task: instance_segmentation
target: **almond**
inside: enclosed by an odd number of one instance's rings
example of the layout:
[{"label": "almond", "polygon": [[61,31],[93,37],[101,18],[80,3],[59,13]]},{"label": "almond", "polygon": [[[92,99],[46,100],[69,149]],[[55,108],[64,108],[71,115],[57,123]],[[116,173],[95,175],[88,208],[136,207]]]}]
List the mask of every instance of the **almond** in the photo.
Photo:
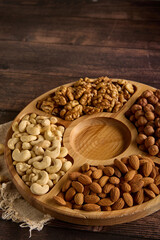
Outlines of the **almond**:
[{"label": "almond", "polygon": [[108,176],[102,176],[99,180],[99,184],[101,187],[105,187],[104,186],[107,182],[109,178]]},{"label": "almond", "polygon": [[135,198],[136,199],[134,199],[137,204],[142,204],[144,200],[144,191],[145,190],[141,189],[136,193]]},{"label": "almond", "polygon": [[101,193],[102,192],[102,188],[101,187],[98,183],[94,182],[93,181],[90,185],[90,190],[96,193]]},{"label": "almond", "polygon": [[123,194],[123,198],[125,202],[129,207],[133,206],[133,199],[130,193],[126,192],[124,193]]},{"label": "almond", "polygon": [[108,192],[109,194],[110,190],[115,186],[113,184],[107,183],[103,188],[103,192],[107,194]]},{"label": "almond", "polygon": [[127,157],[123,157],[121,160],[125,165],[129,163],[128,162],[129,158]]},{"label": "almond", "polygon": [[67,201],[66,202],[66,207],[70,208],[71,210],[72,208],[72,203]]},{"label": "almond", "polygon": [[106,195],[108,194],[101,192],[103,193],[100,193],[97,195],[101,198],[106,198]]},{"label": "almond", "polygon": [[93,171],[92,172],[97,170],[97,168],[93,166],[92,166],[89,168]]},{"label": "almond", "polygon": [[72,180],[77,180],[77,178],[83,173],[77,172],[70,172],[68,175],[71,181]]},{"label": "almond", "polygon": [[77,181],[73,181],[72,184],[72,186],[77,192],[82,193],[84,191],[84,187],[81,183]]},{"label": "almond", "polygon": [[101,209],[99,205],[95,204],[84,204],[83,206],[83,210],[88,211],[99,211]]},{"label": "almond", "polygon": [[160,175],[159,175],[157,176],[156,176],[155,180],[154,180],[156,185],[158,185],[156,186],[160,185]]},{"label": "almond", "polygon": [[111,189],[110,194],[110,199],[114,202],[115,202],[119,199],[120,195],[120,191],[118,187],[115,187]]},{"label": "almond", "polygon": [[151,190],[156,194],[158,195],[160,192],[158,187],[153,183],[150,183],[152,184],[148,184],[150,185],[148,186],[150,190]]},{"label": "almond", "polygon": [[145,187],[150,184],[154,182],[154,179],[149,177],[145,177],[141,180],[144,182],[144,187]]},{"label": "almond", "polygon": [[96,203],[101,199],[96,195],[86,195],[85,198],[85,202],[88,203]]},{"label": "almond", "polygon": [[121,190],[124,192],[130,192],[131,191],[131,187],[127,182],[123,182],[125,183],[120,184]]},{"label": "almond", "polygon": [[146,162],[146,164],[145,162],[142,168],[143,174],[145,177],[147,177],[151,174],[152,170],[152,164],[150,162]]},{"label": "almond", "polygon": [[117,159],[114,160],[114,165],[123,173],[124,173],[128,172],[128,168],[127,167],[123,162]]},{"label": "almond", "polygon": [[83,194],[86,195],[88,195],[90,193],[90,189],[89,185],[85,185],[87,186],[84,186],[84,190]]},{"label": "almond", "polygon": [[149,198],[155,198],[156,196],[154,192],[152,190],[148,189],[145,188],[144,191]]},{"label": "almond", "polygon": [[103,206],[102,209],[102,211],[111,211],[113,209],[109,206]]},{"label": "almond", "polygon": [[69,188],[71,184],[71,180],[69,178],[62,187],[62,192],[66,192]]},{"label": "almond", "polygon": [[75,204],[80,205],[82,205],[84,201],[84,195],[81,193],[77,193],[74,197]]},{"label": "almond", "polygon": [[115,203],[113,201],[112,202],[110,198],[104,198],[102,199],[97,203],[101,206],[110,206]]},{"label": "almond", "polygon": [[140,165],[139,159],[138,156],[134,155],[133,155],[129,157],[129,163],[132,168],[136,170],[138,170]]},{"label": "almond", "polygon": [[74,204],[73,207],[73,209],[76,209],[81,210],[82,209],[82,205],[80,205]]},{"label": "almond", "polygon": [[63,200],[64,198],[64,193],[63,192],[59,192],[57,195],[57,196],[62,198]]},{"label": "almond", "polygon": [[98,165],[98,169],[102,169],[103,170],[104,169],[104,165],[100,165],[102,164]]},{"label": "almond", "polygon": [[92,178],[95,179],[100,179],[102,177],[103,173],[102,169],[99,169],[95,170],[92,174]]},{"label": "almond", "polygon": [[90,169],[90,165],[87,163],[86,163],[82,165],[81,168],[82,172],[86,172]]},{"label": "almond", "polygon": [[110,177],[111,176],[114,174],[114,169],[115,168],[111,167],[108,166],[104,168],[103,171],[105,174],[105,175]]},{"label": "almond", "polygon": [[92,183],[92,181],[90,177],[86,175],[82,174],[78,177],[78,181],[84,185],[88,185]]},{"label": "almond", "polygon": [[135,170],[131,170],[129,171],[125,174],[124,179],[126,182],[131,181],[137,172]]},{"label": "almond", "polygon": [[142,179],[144,177],[140,174],[136,174],[130,182],[129,180],[129,184],[135,183],[136,182]]},{"label": "almond", "polygon": [[130,184],[131,186],[131,192],[135,193],[136,192],[138,191],[143,187],[144,183],[142,180],[138,180],[140,181],[136,181],[135,183]]},{"label": "almond", "polygon": [[67,191],[65,195],[65,200],[69,202],[69,200],[70,202],[76,193],[75,189],[72,187],[70,187]]},{"label": "almond", "polygon": [[114,167],[114,175],[118,177],[119,178],[121,178],[122,175],[120,171],[117,167]]},{"label": "almond", "polygon": [[157,175],[157,173],[155,167],[154,168],[153,166],[152,171],[150,175],[151,178],[155,178]]},{"label": "almond", "polygon": [[112,210],[119,210],[123,208],[125,204],[124,200],[121,198],[119,198],[117,202],[115,202],[112,206]]},{"label": "almond", "polygon": [[119,184],[120,183],[120,179],[116,177],[112,176],[114,177],[110,177],[109,180],[109,182],[112,184]]},{"label": "almond", "polygon": [[83,173],[84,175],[91,176],[92,174],[92,170],[88,170],[88,171]]},{"label": "almond", "polygon": [[66,201],[62,198],[58,196],[54,196],[53,199],[58,205],[65,206],[66,205]]}]

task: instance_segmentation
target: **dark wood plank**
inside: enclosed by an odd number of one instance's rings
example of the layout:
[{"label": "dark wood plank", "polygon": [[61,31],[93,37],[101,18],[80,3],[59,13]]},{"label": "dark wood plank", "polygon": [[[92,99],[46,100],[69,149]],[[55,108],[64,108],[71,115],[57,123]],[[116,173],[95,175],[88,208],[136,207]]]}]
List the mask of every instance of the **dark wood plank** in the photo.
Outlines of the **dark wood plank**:
[{"label": "dark wood plank", "polygon": [[11,121],[17,116],[18,112],[19,111],[0,111],[0,124],[1,124]]},{"label": "dark wood plank", "polygon": [[129,1],[125,0],[121,1],[115,0],[117,1],[108,0],[110,1],[104,1],[106,0],[96,2],[91,0],[85,1],[84,0],[72,1],[67,0],[63,1],[59,1],[55,0],[56,1],[48,0],[50,1],[42,0],[26,1],[20,0],[14,1],[10,0],[4,1],[6,0],[0,0],[0,16],[3,16],[3,13],[8,11],[7,16],[14,16],[18,9],[19,9],[21,17],[25,14],[26,18],[30,13],[36,6],[36,10],[34,13],[35,17],[38,13],[40,16],[39,11],[45,16],[51,15],[55,17],[57,16],[74,17],[78,16],[81,17],[97,18],[114,19],[122,19],[139,20],[154,21],[160,20],[160,13],[159,15],[160,7],[160,2],[155,0],[153,1],[147,1],[143,0],[139,1],[133,1],[135,0]]},{"label": "dark wood plank", "polygon": [[14,41],[35,42],[39,42],[57,44],[82,45],[94,45],[98,46],[119,47],[131,48],[152,49],[160,49],[160,27],[159,29],[160,22],[153,22],[122,20],[113,20],[84,18],[70,17],[55,17],[54,15],[46,16],[37,15],[37,16],[30,12],[30,16],[26,17],[26,13],[21,17],[21,11],[17,10],[16,15],[8,17],[8,8],[6,15],[3,11],[4,17],[1,16],[1,29],[0,40]]},{"label": "dark wood plank", "polygon": [[[96,240],[100,240],[98,239],[105,240],[133,240],[136,238],[132,237],[131,237],[126,234],[125,236],[120,236],[120,235],[113,232],[111,233],[98,233],[86,231],[81,231],[73,229],[60,228],[56,228],[49,226],[45,226],[42,231],[38,232],[39,231],[32,231],[32,235],[31,240],[38,240],[36,239],[42,240],[47,239],[49,240],[54,239],[63,240],[61,239],[72,240],[70,239],[79,240],[81,239],[86,240],[91,240],[89,239]],[[27,228],[20,228],[17,224],[10,221],[5,222],[7,221],[0,220],[0,239],[6,240],[11,239],[9,240],[22,239],[28,239],[29,237],[29,229]],[[145,239],[143,238],[137,237],[136,240]]]}]

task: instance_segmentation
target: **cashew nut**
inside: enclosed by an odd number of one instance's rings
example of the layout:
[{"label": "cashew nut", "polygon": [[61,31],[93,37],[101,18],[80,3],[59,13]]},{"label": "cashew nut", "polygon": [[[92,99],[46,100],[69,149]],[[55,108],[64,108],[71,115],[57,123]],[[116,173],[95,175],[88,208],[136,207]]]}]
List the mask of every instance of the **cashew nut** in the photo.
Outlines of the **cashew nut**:
[{"label": "cashew nut", "polygon": [[41,147],[39,147],[35,145],[33,149],[36,155],[43,155],[44,153],[44,149]]},{"label": "cashew nut", "polygon": [[65,129],[63,126],[58,126],[57,129],[58,130],[63,134]]},{"label": "cashew nut", "polygon": [[50,120],[48,119],[43,119],[45,120],[42,120],[41,124],[43,124],[41,125],[45,127],[50,125]]},{"label": "cashew nut", "polygon": [[18,129],[18,122],[16,121],[17,122],[13,122],[12,126],[12,130],[15,132],[18,131],[19,127]]},{"label": "cashew nut", "polygon": [[22,149],[27,150],[31,149],[32,148],[31,144],[27,142],[23,142],[22,147]]},{"label": "cashew nut", "polygon": [[33,166],[36,168],[41,170],[47,168],[51,165],[51,158],[47,156],[45,156],[41,162],[35,161],[37,162],[33,162]]},{"label": "cashew nut", "polygon": [[34,124],[29,124],[26,128],[27,133],[33,135],[39,135],[40,134],[40,130],[42,128],[38,125],[35,126]]},{"label": "cashew nut", "polygon": [[29,115],[28,114],[26,115],[21,119],[24,120],[29,120]]},{"label": "cashew nut", "polygon": [[36,156],[35,152],[31,150],[32,151],[30,151],[32,159],[34,157],[36,157]]},{"label": "cashew nut", "polygon": [[57,118],[55,117],[51,117],[50,120],[50,122],[54,124],[57,123]]},{"label": "cashew nut", "polygon": [[44,133],[44,137],[46,140],[53,141],[51,140],[55,139],[55,135],[51,132],[52,131],[48,129],[48,131],[47,129]]},{"label": "cashew nut", "polygon": [[28,169],[32,166],[25,163],[20,162],[16,164],[16,170],[22,172],[24,172],[28,170]]},{"label": "cashew nut", "polygon": [[48,192],[49,190],[49,186],[47,185],[41,186],[41,185],[37,183],[33,183],[30,188],[31,192],[34,194],[38,195],[42,195]]},{"label": "cashew nut", "polygon": [[12,138],[18,138],[23,134],[18,131],[16,131],[12,134]]},{"label": "cashew nut", "polygon": [[19,124],[19,132],[24,132],[25,131],[28,124],[29,124],[28,120],[22,120]]},{"label": "cashew nut", "polygon": [[32,158],[28,161],[28,164],[31,164],[35,162],[39,161],[43,159],[43,156],[36,156]]},{"label": "cashew nut", "polygon": [[37,140],[29,142],[32,143],[30,144],[34,146],[35,145],[39,143],[44,140],[44,137],[42,135],[38,135],[38,136]]},{"label": "cashew nut", "polygon": [[61,146],[60,151],[59,157],[61,158],[66,157],[68,153],[68,149],[66,147],[62,147]]},{"label": "cashew nut", "polygon": [[48,150],[46,150],[44,154],[45,156],[49,156],[50,158],[55,159],[59,156],[60,152],[60,148],[56,148],[52,151]]},{"label": "cashew nut", "polygon": [[52,180],[49,179],[47,183],[48,186],[49,184],[49,188],[53,187],[53,183]]},{"label": "cashew nut", "polygon": [[32,118],[30,119],[30,123],[36,125],[37,121],[36,123],[36,119]]},{"label": "cashew nut", "polygon": [[29,181],[29,175],[23,175],[22,178],[23,181],[25,182]]},{"label": "cashew nut", "polygon": [[71,168],[72,164],[70,161],[65,161],[67,162],[64,162],[61,170],[64,170],[62,171],[66,172]]},{"label": "cashew nut", "polygon": [[30,159],[31,158],[31,154],[29,150],[22,150],[21,153],[19,149],[15,149],[12,153],[12,157],[15,161],[20,162],[24,162]]},{"label": "cashew nut", "polygon": [[33,141],[37,139],[37,137],[32,135],[23,135],[25,136],[21,136],[20,139],[22,142],[29,142]]},{"label": "cashew nut", "polygon": [[51,143],[51,142],[47,140],[42,140],[44,141],[40,141],[37,145],[39,147],[41,147],[45,149],[50,147]]},{"label": "cashew nut", "polygon": [[22,148],[22,142],[21,141],[17,142],[17,144],[15,145],[15,149],[17,149],[21,150]]},{"label": "cashew nut", "polygon": [[8,140],[8,147],[12,150],[16,149],[15,148],[15,144],[19,141],[19,138],[12,138]]},{"label": "cashew nut", "polygon": [[47,172],[51,174],[52,173],[56,173],[61,169],[62,165],[62,163],[60,159],[55,159],[52,161],[54,165],[46,168]]},{"label": "cashew nut", "polygon": [[54,180],[58,178],[58,174],[54,173],[50,174],[49,175],[49,179]]},{"label": "cashew nut", "polygon": [[49,180],[49,176],[47,172],[45,171],[41,171],[39,172],[40,178],[37,182],[38,184],[43,185],[47,184]]},{"label": "cashew nut", "polygon": [[31,119],[35,119],[37,116],[37,114],[36,113],[32,113],[29,118],[31,121]]}]

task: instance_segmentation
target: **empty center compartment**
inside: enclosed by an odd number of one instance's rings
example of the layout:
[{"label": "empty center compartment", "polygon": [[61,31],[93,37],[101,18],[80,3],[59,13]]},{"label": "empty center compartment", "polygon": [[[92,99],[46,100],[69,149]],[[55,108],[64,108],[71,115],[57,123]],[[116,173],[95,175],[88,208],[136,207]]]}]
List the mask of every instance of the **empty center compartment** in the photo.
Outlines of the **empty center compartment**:
[{"label": "empty center compartment", "polygon": [[94,117],[96,118],[87,119],[81,122],[74,127],[71,132],[70,137],[70,143],[74,151],[79,154],[88,159],[95,160],[103,160],[110,159],[119,155],[127,149],[130,144],[131,140],[131,134],[127,126],[121,122],[115,119],[106,117]]}]

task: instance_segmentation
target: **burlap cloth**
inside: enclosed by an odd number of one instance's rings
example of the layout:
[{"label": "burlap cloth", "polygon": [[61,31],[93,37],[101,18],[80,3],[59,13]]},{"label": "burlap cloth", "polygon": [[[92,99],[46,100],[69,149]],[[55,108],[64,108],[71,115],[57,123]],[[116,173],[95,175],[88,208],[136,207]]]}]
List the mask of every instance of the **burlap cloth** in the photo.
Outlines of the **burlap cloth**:
[{"label": "burlap cloth", "polygon": [[[2,154],[0,157],[0,175],[6,177],[10,180],[9,181],[0,185],[0,209],[2,209],[2,219],[8,220],[12,220],[14,222],[20,223],[21,228],[22,227],[29,227],[30,235],[31,237],[31,231],[34,230],[38,230],[38,231],[42,230],[44,226],[48,221],[52,219],[49,215],[43,213],[31,206],[28,202],[24,200],[17,190],[12,182],[6,166],[5,164],[4,157]],[[11,124],[11,122],[7,122],[9,123],[1,124],[0,127],[0,143],[4,143],[6,136],[8,130]]]}]

